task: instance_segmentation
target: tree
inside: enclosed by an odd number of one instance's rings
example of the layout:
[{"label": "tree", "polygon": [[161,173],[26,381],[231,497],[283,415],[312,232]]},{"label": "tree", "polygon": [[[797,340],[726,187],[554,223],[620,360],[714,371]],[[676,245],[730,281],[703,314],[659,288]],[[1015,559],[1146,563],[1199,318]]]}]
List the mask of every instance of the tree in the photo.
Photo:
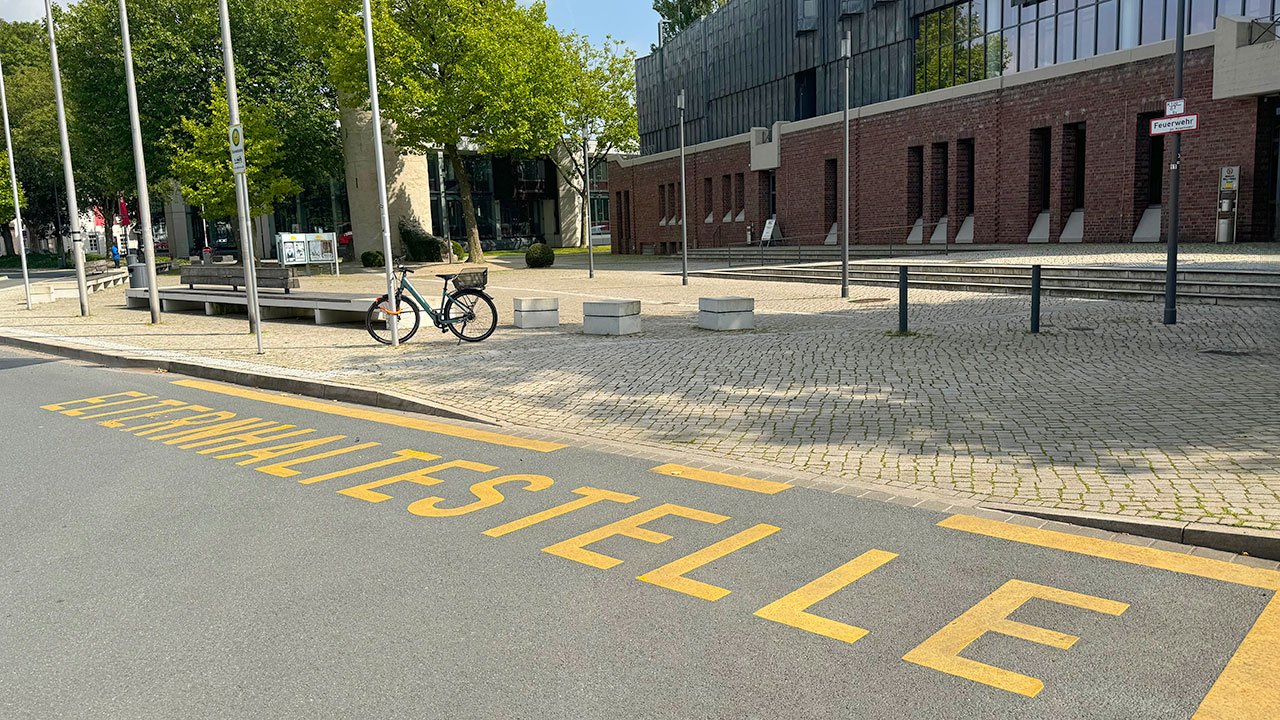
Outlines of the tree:
[{"label": "tree", "polygon": [[[235,218],[238,211],[228,145],[229,110],[225,94],[219,88],[201,119],[182,118],[182,134],[176,144],[171,168],[188,201],[203,206],[206,216],[215,219]],[[270,212],[276,203],[298,194],[302,189],[285,171],[284,139],[277,119],[261,106],[242,102],[240,119],[244,128],[247,177],[250,195],[250,216],[254,217]]]},{"label": "tree", "polygon": [[1008,67],[1013,55],[1005,46],[1001,34],[985,35],[981,12],[970,12],[964,5],[939,10],[920,17],[921,36],[916,45],[915,92],[921,93],[1000,75]]},{"label": "tree", "polygon": [[727,4],[731,0],[654,0],[653,9],[667,22],[661,26],[662,30],[662,38],[664,42],[670,39],[691,25],[702,17],[711,13]]},{"label": "tree", "polygon": [[[570,60],[567,66],[569,90],[562,115],[564,124],[558,149],[552,156],[563,176],[583,203],[584,213],[590,202],[589,189],[584,181],[584,174],[602,162],[607,162],[607,155],[614,150],[633,152],[638,149],[637,113],[635,103],[634,52],[625,49],[624,44],[609,37],[601,47],[592,46],[586,38],[573,35],[565,38],[565,51]],[[584,140],[589,145],[594,144],[594,154],[588,165],[583,153]],[[584,243],[590,243],[590,228],[583,222]]]},{"label": "tree", "polygon": [[37,22],[7,23],[0,21],[0,54],[3,60],[16,170],[26,194],[26,201],[23,206],[23,220],[33,237],[51,237],[62,219],[60,198],[64,195],[60,144],[57,132],[55,103],[49,53],[43,25]]},{"label": "tree", "polygon": [[[258,106],[277,126],[283,159],[276,165],[298,186],[314,185],[335,174],[341,166],[341,141],[337,129],[337,101],[324,66],[306,50],[301,19],[292,0],[232,0],[229,8],[236,53],[237,76],[242,104]],[[209,126],[214,97],[222,90],[224,74],[217,4],[203,0],[130,0],[130,21],[144,150],[153,189],[166,186],[153,178],[172,178],[175,156],[193,136],[184,130],[183,119]],[[61,14],[59,40],[79,190],[88,204],[102,208],[106,223],[114,223],[116,198],[136,196],[117,1],[113,0],[81,0]],[[226,154],[225,124],[220,137]]]},{"label": "tree", "polygon": [[[0,179],[0,233],[3,237],[4,247],[6,255],[15,255],[17,251],[15,245],[14,238],[10,229],[12,223],[16,216],[13,199],[13,187],[9,173],[9,158],[6,150],[0,147],[0,167],[3,171],[3,175]],[[18,187],[19,205],[25,209],[26,203],[26,196],[20,181]],[[17,230],[21,233],[21,227]]]},{"label": "tree", "polygon": [[[560,34],[547,24],[545,5],[541,0],[526,7],[516,0],[378,0],[372,17],[382,111],[394,125],[394,139],[401,148],[421,153],[443,147],[458,180],[471,261],[484,262],[472,194],[471,179],[463,158],[464,146],[490,153],[535,156],[550,154],[560,140],[563,123],[562,111],[567,97],[567,63]],[[331,17],[322,27],[337,28],[328,36],[329,63],[336,85],[348,98],[368,97],[363,27],[354,2],[333,8],[333,0],[311,0],[311,12]]]}]

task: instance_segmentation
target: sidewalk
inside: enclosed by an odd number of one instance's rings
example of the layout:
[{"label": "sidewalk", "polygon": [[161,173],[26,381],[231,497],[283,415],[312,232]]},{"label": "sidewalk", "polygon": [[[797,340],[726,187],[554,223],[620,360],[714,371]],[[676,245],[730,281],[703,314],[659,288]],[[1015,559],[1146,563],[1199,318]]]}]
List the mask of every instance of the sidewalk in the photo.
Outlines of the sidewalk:
[{"label": "sidewalk", "polygon": [[[586,280],[585,257],[562,256],[553,270],[526,270],[520,258],[502,258],[491,270],[490,289],[500,310],[501,328],[482,346],[460,345],[428,328],[399,351],[377,346],[356,326],[317,327],[308,322],[264,323],[265,356],[256,356],[245,318],[168,314],[160,327],[147,326],[147,313],[125,309],[122,289],[92,296],[93,317],[79,318],[74,300],[21,311],[21,289],[0,292],[0,323],[7,334],[51,335],[102,348],[196,359],[213,364],[375,387],[462,408],[507,422],[613,441],[694,451],[760,466],[820,473],[829,483],[924,491],[947,497],[1165,519],[1280,529],[1280,314],[1270,307],[1185,306],[1177,327],[1162,326],[1158,305],[1045,298],[1043,335],[1027,335],[1028,298],[935,291],[912,291],[912,337],[887,337],[897,322],[896,290],[854,286],[851,300],[841,300],[835,287],[695,278],[684,288],[670,259],[597,257],[597,279]],[[582,300],[635,297],[644,301],[644,333],[622,338],[587,337],[580,332]],[[758,328],[749,332],[712,334],[694,327],[698,296],[755,296]],[[512,297],[537,295],[560,297],[562,328],[519,332],[511,326]],[[303,289],[375,293],[386,281],[378,274],[303,279]],[[413,277],[428,298],[439,285],[426,269]]]}]

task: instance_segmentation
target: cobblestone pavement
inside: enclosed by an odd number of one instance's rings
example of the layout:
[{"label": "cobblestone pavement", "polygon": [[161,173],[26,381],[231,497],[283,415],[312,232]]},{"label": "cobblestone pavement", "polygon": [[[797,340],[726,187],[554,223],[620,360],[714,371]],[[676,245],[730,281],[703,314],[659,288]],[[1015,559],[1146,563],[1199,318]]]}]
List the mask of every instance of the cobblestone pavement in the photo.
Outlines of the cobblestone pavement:
[{"label": "cobblestone pavement", "polygon": [[[940,291],[912,291],[912,337],[886,335],[897,324],[895,291],[855,286],[848,301],[826,286],[694,278],[682,288],[676,262],[603,256],[594,281],[585,278],[585,258],[562,256],[550,270],[512,269],[521,259],[498,259],[489,285],[503,318],[498,334],[481,346],[461,345],[429,329],[399,351],[377,346],[357,326],[317,327],[306,321],[265,323],[266,355],[256,356],[244,318],[167,313],[161,326],[147,326],[147,312],[124,309],[121,288],[92,296],[93,316],[79,319],[74,299],[21,311],[21,290],[0,291],[0,322],[8,332],[59,336],[102,347],[207,358],[207,362],[381,386],[491,415],[510,424],[559,430],[601,439],[688,450],[761,466],[814,472],[835,483],[921,490],[950,497],[1274,529],[1280,525],[1280,314],[1274,307],[1185,306],[1176,327],[1162,326],[1158,304],[1045,298],[1043,334],[1027,334],[1028,298]],[[581,334],[581,300],[636,297],[644,302],[644,333],[619,339]],[[757,330],[714,334],[695,328],[698,296],[756,297]],[[513,296],[560,297],[562,328],[522,332],[510,326]],[[377,293],[385,281],[375,273],[304,279],[304,288]],[[421,289],[438,287],[428,271],[414,276]]]}]

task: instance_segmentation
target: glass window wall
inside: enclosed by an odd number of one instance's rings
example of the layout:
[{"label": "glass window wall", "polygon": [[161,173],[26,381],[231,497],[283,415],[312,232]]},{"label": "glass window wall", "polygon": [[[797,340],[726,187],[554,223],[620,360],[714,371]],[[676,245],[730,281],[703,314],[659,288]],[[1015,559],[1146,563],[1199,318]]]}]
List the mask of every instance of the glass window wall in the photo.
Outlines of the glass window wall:
[{"label": "glass window wall", "polygon": [[[1177,0],[1050,0],[1022,5],[1015,0],[968,0],[931,11],[915,18],[915,93],[925,92],[1018,71],[1023,71],[1170,39],[1176,31]],[[1280,0],[1187,0],[1187,33],[1192,34],[1212,31],[1218,15],[1226,14],[1257,18],[1280,14]]]}]

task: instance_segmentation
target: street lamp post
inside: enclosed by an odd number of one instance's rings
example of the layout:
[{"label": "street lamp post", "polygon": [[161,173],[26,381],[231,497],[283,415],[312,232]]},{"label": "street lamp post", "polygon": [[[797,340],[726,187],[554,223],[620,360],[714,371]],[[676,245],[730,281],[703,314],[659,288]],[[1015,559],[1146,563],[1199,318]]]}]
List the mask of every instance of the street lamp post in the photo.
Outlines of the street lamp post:
[{"label": "street lamp post", "polygon": [[[1163,323],[1167,325],[1177,324],[1176,298],[1177,294],[1177,272],[1180,214],[1180,177],[1182,133],[1174,133],[1173,144],[1173,161],[1171,169],[1170,198],[1170,222],[1167,252],[1166,291]],[[1178,5],[1175,41],[1174,99],[1181,99],[1183,95],[1183,79],[1186,9],[1186,0],[1179,0]]]},{"label": "street lamp post", "polygon": [[7,99],[4,82],[2,61],[0,63],[0,111],[3,115],[3,121],[12,193],[14,205],[15,221],[16,246],[20,259],[27,310],[33,310],[31,295],[22,218],[15,163],[7,106]]},{"label": "street lamp post", "polygon": [[841,283],[841,298],[849,298],[850,225],[850,175],[850,73],[852,42],[851,32],[846,32],[842,45],[842,54],[844,61],[843,138],[844,176],[842,264]]},{"label": "street lamp post", "polygon": [[398,316],[399,308],[394,285],[394,261],[391,247],[382,132],[372,27],[370,0],[363,0],[363,22],[366,45],[367,72],[371,105],[372,119],[375,135],[374,151],[377,179],[381,229],[386,270],[387,297],[391,310],[389,315],[391,340],[392,347],[399,346],[398,331]]},{"label": "street lamp post", "polygon": [[[236,172],[234,177],[238,214],[238,222],[241,239],[241,251],[245,272],[246,299],[251,328],[256,337],[258,355],[264,353],[263,348],[255,266],[249,218],[251,204],[245,174]],[[227,0],[219,0],[219,7],[226,90],[229,114],[229,123],[232,129],[240,127],[240,119],[232,42],[227,4]]]},{"label": "street lamp post", "polygon": [[119,8],[126,76],[127,94],[130,117],[134,161],[139,207],[139,218],[148,285],[149,308],[152,324],[159,324],[161,320],[161,310],[158,292],[148,183],[141,134],[126,0],[119,0]]},{"label": "street lamp post", "polygon": [[586,237],[588,249],[589,271],[589,278],[594,278],[594,262],[593,243],[591,225],[591,210],[590,206],[591,198],[590,180],[591,160],[588,145],[587,135],[584,129],[583,145],[584,159],[584,216],[586,227]]},{"label": "street lamp post", "polygon": [[[50,44],[51,61],[58,126],[63,159],[64,182],[66,186],[69,221],[68,229],[71,236],[81,315],[89,316],[88,294],[85,273],[83,237],[80,228],[80,222],[69,142],[52,11],[51,0],[45,0],[47,28]],[[103,228],[108,235],[113,232],[113,228]]]},{"label": "street lamp post", "polygon": [[682,285],[689,285],[688,270],[688,241],[686,169],[685,124],[686,95],[683,89],[679,95],[677,101],[679,112],[680,124],[679,135],[680,139],[681,193],[681,220],[682,242]]}]

